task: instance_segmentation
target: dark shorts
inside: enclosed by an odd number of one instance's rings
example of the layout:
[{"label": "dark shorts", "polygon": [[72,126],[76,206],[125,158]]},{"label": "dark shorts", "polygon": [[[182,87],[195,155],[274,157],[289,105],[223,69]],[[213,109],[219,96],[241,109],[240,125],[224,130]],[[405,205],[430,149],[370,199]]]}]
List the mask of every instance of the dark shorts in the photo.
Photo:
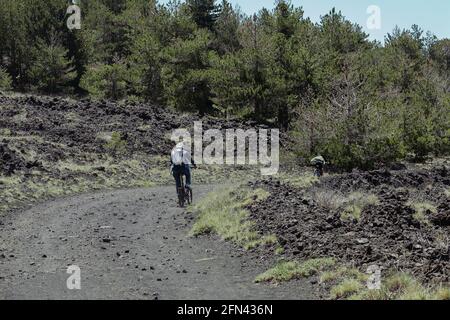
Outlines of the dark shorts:
[{"label": "dark shorts", "polygon": [[178,166],[174,166],[172,172],[173,170],[173,175],[175,179],[177,189],[181,186],[181,182],[180,178],[181,178],[180,174],[185,175],[186,177],[186,186],[190,187],[191,185],[191,170],[189,165],[180,165]]}]

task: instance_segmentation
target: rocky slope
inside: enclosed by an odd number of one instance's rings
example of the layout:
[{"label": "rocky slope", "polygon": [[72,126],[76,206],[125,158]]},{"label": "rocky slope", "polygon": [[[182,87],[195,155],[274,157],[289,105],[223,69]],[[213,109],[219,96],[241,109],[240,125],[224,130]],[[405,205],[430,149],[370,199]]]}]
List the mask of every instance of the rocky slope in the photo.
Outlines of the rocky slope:
[{"label": "rocky slope", "polygon": [[425,282],[449,282],[450,272],[450,177],[448,164],[432,169],[407,169],[398,171],[380,170],[368,172],[354,172],[347,174],[326,177],[320,182],[307,189],[299,189],[275,180],[260,181],[251,185],[255,187],[262,187],[270,192],[270,197],[249,207],[252,219],[257,221],[258,230],[266,234],[276,234],[287,256],[301,260],[320,257],[333,257],[345,264],[358,267],[364,272],[369,265],[377,265],[386,270],[405,271],[410,272]]}]

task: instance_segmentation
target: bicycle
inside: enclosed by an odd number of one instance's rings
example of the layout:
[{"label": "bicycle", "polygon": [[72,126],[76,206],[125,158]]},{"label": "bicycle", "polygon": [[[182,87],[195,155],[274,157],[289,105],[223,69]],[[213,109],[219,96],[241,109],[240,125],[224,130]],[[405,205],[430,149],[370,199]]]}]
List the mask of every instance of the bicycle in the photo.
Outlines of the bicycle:
[{"label": "bicycle", "polygon": [[183,208],[186,202],[189,206],[191,204],[193,200],[193,196],[192,189],[188,188],[185,184],[184,177],[186,176],[182,173],[180,173],[180,178],[181,186],[180,186],[177,191],[178,197],[179,207]]}]

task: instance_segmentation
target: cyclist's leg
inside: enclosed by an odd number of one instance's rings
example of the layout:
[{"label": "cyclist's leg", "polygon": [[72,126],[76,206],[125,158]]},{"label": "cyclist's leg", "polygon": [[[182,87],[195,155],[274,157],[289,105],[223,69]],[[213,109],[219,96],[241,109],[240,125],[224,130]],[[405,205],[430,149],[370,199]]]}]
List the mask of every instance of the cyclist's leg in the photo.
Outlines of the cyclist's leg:
[{"label": "cyclist's leg", "polygon": [[191,169],[189,165],[186,165],[184,171],[184,173],[186,177],[186,187],[190,189],[191,189]]},{"label": "cyclist's leg", "polygon": [[321,175],[320,169],[320,165],[318,164],[316,164],[315,167],[314,174],[316,177],[320,177]]},{"label": "cyclist's leg", "polygon": [[173,170],[173,175],[175,180],[177,193],[178,193],[178,188],[182,187],[181,186],[181,180],[180,169],[178,167],[174,167]]}]

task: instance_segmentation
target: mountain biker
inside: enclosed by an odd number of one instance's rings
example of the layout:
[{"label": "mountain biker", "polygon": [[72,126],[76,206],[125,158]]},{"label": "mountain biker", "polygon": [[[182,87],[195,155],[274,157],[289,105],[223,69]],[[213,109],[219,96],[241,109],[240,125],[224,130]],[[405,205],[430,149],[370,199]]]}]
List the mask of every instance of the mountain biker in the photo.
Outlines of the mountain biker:
[{"label": "mountain biker", "polygon": [[191,156],[190,147],[183,142],[179,142],[174,148],[171,153],[171,172],[175,179],[177,191],[181,185],[181,175],[179,174],[184,174],[186,177],[186,187],[191,189],[191,164],[196,169],[196,165]]},{"label": "mountain biker", "polygon": [[323,175],[323,168],[325,164],[326,163],[324,158],[319,154],[319,155],[315,157],[311,160],[311,164],[315,166],[315,170],[314,174],[318,177],[324,176]]}]

